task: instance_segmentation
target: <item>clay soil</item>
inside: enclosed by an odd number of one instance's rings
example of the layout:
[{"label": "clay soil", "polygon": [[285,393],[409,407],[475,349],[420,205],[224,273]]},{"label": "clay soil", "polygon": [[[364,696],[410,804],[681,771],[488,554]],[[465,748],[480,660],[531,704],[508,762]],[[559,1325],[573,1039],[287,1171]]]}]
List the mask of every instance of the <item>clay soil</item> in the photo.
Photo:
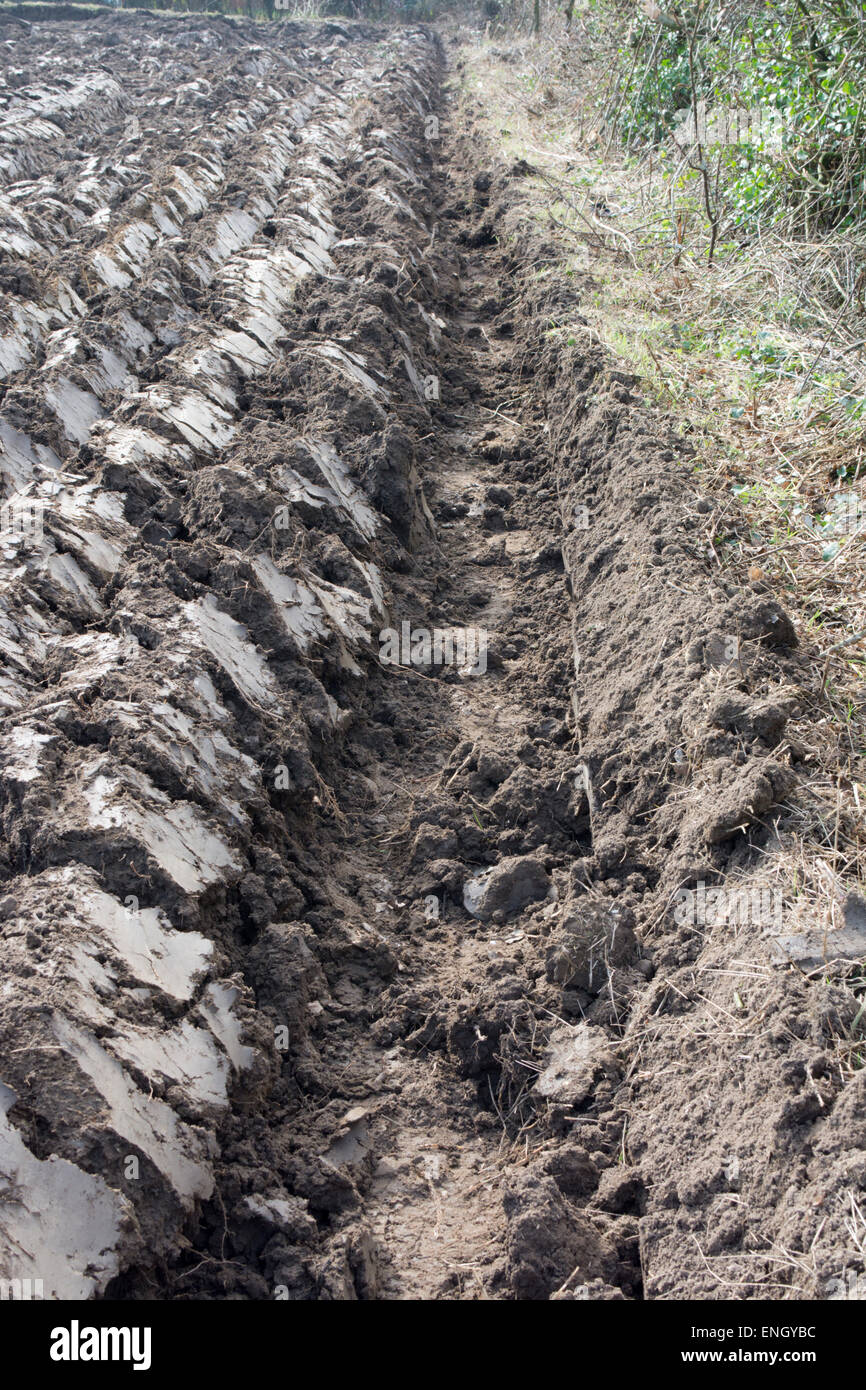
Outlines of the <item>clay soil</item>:
[{"label": "clay soil", "polygon": [[[526,165],[508,165],[457,114],[442,87],[458,59],[432,30],[240,21],[126,11],[85,18],[0,18],[0,223],[0,472],[9,509],[0,557],[0,1081],[0,1276],[43,1278],[54,1296],[136,1299],[452,1300],[837,1298],[854,1296],[864,1270],[866,1154],[857,900],[841,886],[830,927],[796,912],[796,885],[771,873],[808,798],[803,768],[821,699],[805,635],[765,584],[721,577],[705,542],[720,502],[701,492],[687,447],[586,335],[566,334],[591,286],[567,276],[525,212]],[[683,918],[682,895],[701,886],[780,894],[771,917]],[[484,634],[474,671],[419,644],[383,662],[383,632]]]}]

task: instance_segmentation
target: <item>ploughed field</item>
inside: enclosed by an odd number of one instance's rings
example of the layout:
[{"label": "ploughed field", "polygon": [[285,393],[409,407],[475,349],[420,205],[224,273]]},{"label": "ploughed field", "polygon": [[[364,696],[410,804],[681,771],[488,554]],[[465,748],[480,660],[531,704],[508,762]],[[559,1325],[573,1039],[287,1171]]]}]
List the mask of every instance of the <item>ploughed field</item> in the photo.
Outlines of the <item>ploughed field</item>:
[{"label": "ploughed field", "polygon": [[760,872],[795,811],[802,740],[790,736],[810,669],[789,616],[770,593],[717,575],[701,538],[715,508],[690,473],[687,453],[592,345],[553,332],[585,289],[558,275],[550,246],[520,211],[526,165],[503,166],[454,122],[441,90],[446,55],[433,31],[130,13],[34,20],[0,16],[0,774],[0,1280],[37,1281],[49,1298],[767,1298],[847,1296],[862,1274],[863,1074],[846,1051],[859,1017],[849,964],[863,954],[864,907],[841,893],[831,939]]},{"label": "ploughed field", "polygon": [[[276,767],[286,765],[286,787],[311,789],[316,779],[307,744],[336,736],[347,714],[302,661],[314,645],[318,662],[350,673],[384,597],[381,570],[370,554],[377,518],[352,469],[307,417],[304,381],[380,413],[389,395],[340,331],[346,281],[333,258],[387,262],[389,249],[334,223],[347,166],[375,173],[367,218],[410,215],[402,191],[418,183],[400,126],[424,124],[435,57],[429,38],[353,39],[334,25],[301,38],[296,30],[121,15],[90,24],[3,25],[2,179],[2,474],[5,504],[0,601],[5,917],[3,974],[14,986],[3,1002],[3,1165],[23,1203],[3,1206],[4,1254],[13,1276],[44,1278],[46,1295],[86,1297],[132,1259],[173,1242],[193,1208],[212,1194],[215,1135],[234,1085],[256,1092],[268,1067],[248,1030],[251,999],[217,933],[242,931],[242,893],[254,904],[286,881],[275,851],[251,848],[279,813]],[[300,286],[311,277],[333,277],[332,332],[287,334],[286,315]],[[332,524],[342,583],[293,552],[292,511]],[[262,419],[250,405],[255,385],[273,399]]]}]

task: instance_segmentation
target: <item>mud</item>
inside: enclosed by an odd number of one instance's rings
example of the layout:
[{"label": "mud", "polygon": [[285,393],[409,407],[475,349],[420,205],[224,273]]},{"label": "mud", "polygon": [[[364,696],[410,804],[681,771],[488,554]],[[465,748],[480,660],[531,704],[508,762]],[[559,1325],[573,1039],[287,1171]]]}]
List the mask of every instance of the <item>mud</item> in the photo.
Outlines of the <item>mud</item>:
[{"label": "mud", "polygon": [[849,1297],[863,1271],[856,1215],[866,1171],[858,1070],[840,1065],[840,1046],[856,1036],[856,900],[839,920],[839,965],[824,931],[816,974],[791,962],[790,937],[816,930],[789,899],[772,925],[683,921],[681,891],[758,884],[798,802],[812,690],[808,645],[772,592],[721,580],[705,543],[718,503],[698,489],[686,448],[593,347],[558,330],[579,321],[582,293],[525,215],[523,176],[458,129],[441,90],[447,55],[434,32],[119,14],[4,28],[0,44],[8,87],[0,115],[2,263],[0,467],[6,503],[0,583],[2,894],[0,1277],[42,1278],[47,1296],[183,1299],[589,1299]]}]

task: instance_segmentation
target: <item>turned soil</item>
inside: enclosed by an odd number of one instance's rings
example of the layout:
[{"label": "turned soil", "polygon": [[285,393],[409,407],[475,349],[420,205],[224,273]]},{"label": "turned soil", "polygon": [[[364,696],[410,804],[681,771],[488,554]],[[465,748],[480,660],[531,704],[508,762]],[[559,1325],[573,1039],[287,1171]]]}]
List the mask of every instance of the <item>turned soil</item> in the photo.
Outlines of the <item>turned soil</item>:
[{"label": "turned soil", "polygon": [[[456,117],[442,85],[458,57],[428,30],[387,33],[343,24],[272,26],[127,14],[2,28],[14,112],[59,121],[63,139],[46,152],[34,126],[8,179],[3,217],[20,238],[2,270],[10,334],[29,303],[37,308],[2,381],[6,494],[59,478],[45,509],[51,547],[4,561],[5,704],[0,742],[5,999],[0,1009],[0,1079],[15,1094],[7,1118],[38,1160],[55,1154],[122,1195],[126,1222],[95,1295],[135,1299],[774,1299],[841,1296],[862,1273],[859,1206],[866,1176],[855,959],[811,970],[773,949],[778,936],[811,930],[784,892],[779,921],[682,922],[677,895],[700,884],[761,889],[798,806],[815,691],[807,639],[766,584],[721,578],[704,541],[720,501],[701,492],[687,447],[587,336],[566,334],[591,287],[567,276],[525,207],[526,165],[507,165]],[[81,934],[82,883],[122,904],[132,895],[202,947],[209,973],[176,997]],[[381,631],[484,633],[484,659],[473,673],[421,651],[413,665],[379,660]],[[133,1091],[195,1160],[207,1173],[185,1193],[171,1164],[123,1118]],[[203,1034],[208,1019],[226,1095],[202,1095],[163,1039]],[[211,173],[207,204],[184,218],[172,166]],[[155,202],[167,220],[145,266],[129,271],[129,227],[150,225]],[[47,107],[71,35],[82,103]],[[216,1024],[204,990],[232,989],[232,1028]],[[88,180],[80,217],[61,215],[55,200]],[[122,1157],[140,1155],[144,1184],[122,1186]],[[56,309],[58,276],[75,290],[82,313]],[[97,1052],[124,1074],[125,1100],[107,1086]],[[103,522],[121,559],[110,564],[92,534]],[[297,278],[280,301],[277,274]]]}]

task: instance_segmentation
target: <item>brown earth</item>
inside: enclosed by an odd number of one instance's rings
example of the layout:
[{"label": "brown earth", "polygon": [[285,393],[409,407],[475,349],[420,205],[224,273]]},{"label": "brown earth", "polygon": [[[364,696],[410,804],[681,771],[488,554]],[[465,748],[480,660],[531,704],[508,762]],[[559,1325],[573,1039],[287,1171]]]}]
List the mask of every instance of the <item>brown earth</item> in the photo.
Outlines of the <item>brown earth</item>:
[{"label": "brown earth", "polygon": [[[566,277],[524,208],[525,166],[506,167],[455,121],[441,88],[447,58],[435,33],[338,25],[273,25],[128,13],[4,29],[0,215],[11,249],[2,262],[0,464],[7,496],[42,507],[42,535],[4,534],[0,629],[3,993],[0,997],[0,1277],[43,1277],[57,1296],[186,1299],[712,1299],[858,1296],[866,1161],[859,1062],[859,904],[839,887],[838,926],[856,945],[821,930],[817,967],[778,936],[816,932],[786,890],[779,918],[683,919],[682,890],[761,888],[804,796],[800,776],[818,700],[804,636],[765,586],[721,580],[706,549],[719,501],[700,492],[686,448],[597,349],[570,334],[588,287]],[[418,644],[414,664],[382,664],[381,632],[485,633],[463,670]],[[46,1217],[44,1198],[61,1190],[65,1216]]]}]

